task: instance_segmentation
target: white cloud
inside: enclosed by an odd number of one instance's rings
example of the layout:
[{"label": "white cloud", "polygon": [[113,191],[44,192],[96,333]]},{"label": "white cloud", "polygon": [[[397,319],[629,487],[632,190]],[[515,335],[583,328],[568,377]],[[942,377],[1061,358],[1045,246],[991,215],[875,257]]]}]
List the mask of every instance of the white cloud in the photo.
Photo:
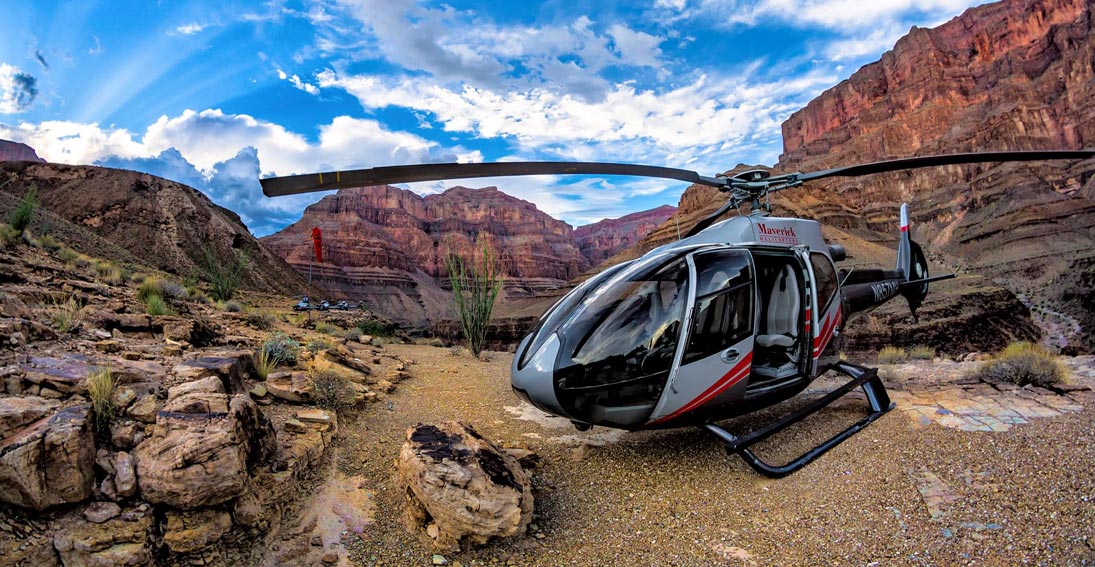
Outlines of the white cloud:
[{"label": "white cloud", "polygon": [[[692,17],[709,17],[728,26],[738,24],[754,25],[765,20],[773,19],[801,27],[815,25],[838,31],[848,30],[852,28],[873,28],[882,23],[891,22],[911,14],[955,13],[960,10],[983,2],[972,0],[841,0],[701,0],[685,10],[686,15]],[[677,2],[672,5],[679,10],[684,2]],[[659,2],[659,6],[667,6],[670,2]]]},{"label": "white cloud", "polygon": [[92,163],[111,156],[120,156],[126,158],[148,157],[155,154],[134,139],[133,134],[123,129],[104,129],[95,124],[85,124],[63,121],[45,121],[37,124],[22,123],[17,126],[11,126],[0,123],[0,138],[23,142],[34,148],[39,156],[48,161],[61,163],[82,164]]},{"label": "white cloud", "polygon": [[191,24],[181,25],[175,28],[175,31],[183,35],[193,35],[199,33],[205,29],[204,25],[196,23],[189,23]]},{"label": "white cloud", "polygon": [[5,63],[0,63],[0,114],[10,114],[23,112],[29,109],[38,94],[36,78],[16,67]]}]

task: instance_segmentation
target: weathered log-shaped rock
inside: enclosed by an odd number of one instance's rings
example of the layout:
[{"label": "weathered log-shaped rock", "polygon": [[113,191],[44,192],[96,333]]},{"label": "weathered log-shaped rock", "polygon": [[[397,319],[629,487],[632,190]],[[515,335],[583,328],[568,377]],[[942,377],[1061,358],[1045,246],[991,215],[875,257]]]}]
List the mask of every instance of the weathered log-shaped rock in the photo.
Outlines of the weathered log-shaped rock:
[{"label": "weathered log-shaped rock", "polygon": [[178,385],[212,376],[220,378],[227,393],[237,393],[243,391],[242,381],[249,376],[253,368],[252,355],[247,351],[225,353],[221,356],[209,356],[181,362],[173,370]]},{"label": "weathered log-shaped rock", "polygon": [[83,405],[63,409],[51,416],[43,418],[29,425],[22,431],[0,442],[0,501],[38,510],[42,510],[51,506],[82,501],[92,494],[94,483],[93,465],[95,458],[95,446],[90,424],[89,406]]},{"label": "weathered log-shaped rock", "polygon": [[402,447],[397,464],[398,481],[406,496],[405,519],[409,530],[424,531],[438,549],[459,550],[461,539],[466,538],[477,543],[484,543],[492,537],[505,537],[523,534],[531,520],[534,504],[529,477],[513,457],[500,450],[470,427],[456,422],[446,422],[440,426],[420,425],[407,429],[407,441]]},{"label": "weathered log-shaped rock", "polygon": [[268,393],[280,399],[291,402],[300,403],[311,402],[315,396],[315,389],[313,381],[303,372],[277,372],[269,375],[265,383]]},{"label": "weathered log-shaped rock", "polygon": [[143,566],[151,564],[152,554],[148,544],[152,518],[151,511],[129,510],[98,523],[85,520],[82,515],[69,517],[61,521],[55,534],[53,543],[65,567]]},{"label": "weathered log-shaped rock", "polygon": [[[247,394],[239,394],[230,399],[226,412],[190,413],[162,410],[158,415],[153,435],[134,450],[137,465],[139,490],[144,501],[189,509],[219,504],[244,494],[252,467],[261,462],[265,462],[274,454],[276,442],[272,426]],[[172,401],[186,411],[202,407],[206,401],[219,408],[228,398],[223,394],[191,393]],[[220,402],[203,398],[221,396]]]}]

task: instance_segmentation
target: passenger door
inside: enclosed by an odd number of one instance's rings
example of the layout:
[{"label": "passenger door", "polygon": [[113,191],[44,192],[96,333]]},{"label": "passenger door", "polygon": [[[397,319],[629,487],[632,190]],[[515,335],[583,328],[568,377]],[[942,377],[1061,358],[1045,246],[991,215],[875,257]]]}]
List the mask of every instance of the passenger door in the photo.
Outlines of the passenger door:
[{"label": "passenger door", "polygon": [[673,420],[700,408],[711,409],[744,396],[751,365],[756,318],[754,266],[749,252],[742,249],[717,249],[693,253],[688,258],[690,274],[689,311],[685,324],[687,331],[679,346],[669,383],[651,417],[650,425],[656,425]]}]

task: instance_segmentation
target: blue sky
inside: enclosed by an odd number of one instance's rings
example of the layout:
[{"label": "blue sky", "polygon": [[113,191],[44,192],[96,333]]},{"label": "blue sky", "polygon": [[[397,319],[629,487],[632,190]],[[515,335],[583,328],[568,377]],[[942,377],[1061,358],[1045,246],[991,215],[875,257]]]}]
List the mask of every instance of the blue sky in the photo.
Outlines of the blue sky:
[{"label": "blue sky", "polygon": [[[584,3],[553,0],[537,2],[374,0],[329,0],[314,2],[69,2],[0,0],[0,138],[28,143],[49,161],[122,167],[150,172],[192,185],[239,214],[256,235],[268,234],[298,219],[304,207],[319,195],[266,199],[257,184],[260,176],[426,162],[565,159],[631,162],[693,169],[708,176],[742,163],[774,164],[781,150],[780,124],[796,109],[886,51],[913,25],[932,28],[980,2],[970,0],[657,0]],[[576,226],[678,201],[683,183],[622,177],[539,177],[460,181],[465,186],[495,185]],[[421,194],[435,193],[456,182],[407,185]]]}]

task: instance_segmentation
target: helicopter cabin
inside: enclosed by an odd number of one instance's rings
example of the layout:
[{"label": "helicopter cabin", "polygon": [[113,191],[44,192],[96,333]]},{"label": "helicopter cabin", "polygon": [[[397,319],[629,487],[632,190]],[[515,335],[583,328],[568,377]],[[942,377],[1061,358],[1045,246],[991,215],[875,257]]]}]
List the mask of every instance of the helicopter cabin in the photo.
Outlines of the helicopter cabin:
[{"label": "helicopter cabin", "polygon": [[[651,251],[639,259],[611,267],[583,283],[553,306],[518,350],[513,369],[514,390],[547,411],[571,417],[578,422],[636,429],[689,416],[692,420],[745,400],[768,401],[793,395],[809,384],[819,352],[813,329],[819,319],[826,325],[836,302],[836,270],[815,221],[754,216],[727,219],[694,236]],[[533,376],[551,369],[552,391],[545,391],[545,376]],[[819,300],[826,310],[816,319],[811,306]],[[810,292],[818,281],[820,296]]]}]

